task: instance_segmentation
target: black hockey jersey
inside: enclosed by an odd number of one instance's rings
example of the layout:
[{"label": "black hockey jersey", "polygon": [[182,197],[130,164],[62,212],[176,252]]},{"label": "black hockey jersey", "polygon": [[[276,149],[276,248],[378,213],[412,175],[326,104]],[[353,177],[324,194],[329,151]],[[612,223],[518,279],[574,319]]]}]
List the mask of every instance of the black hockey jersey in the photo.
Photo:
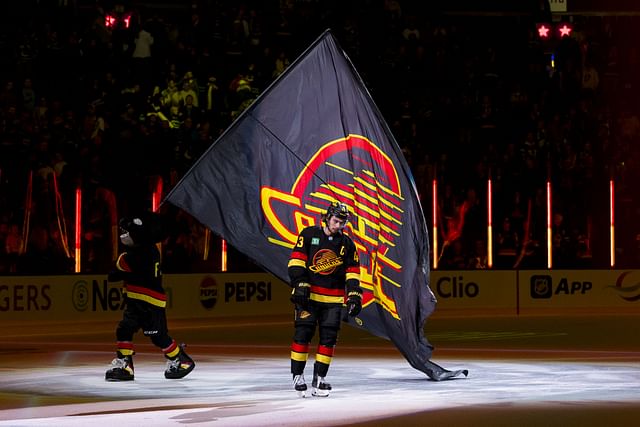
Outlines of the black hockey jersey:
[{"label": "black hockey jersey", "polygon": [[162,283],[162,273],[160,265],[160,253],[155,245],[147,245],[143,246],[130,248],[121,254],[116,263],[117,271],[114,275],[120,276],[116,278],[124,281],[124,288],[128,298],[141,300],[159,307],[166,307],[166,295]]},{"label": "black hockey jersey", "polygon": [[327,236],[319,225],[305,228],[299,235],[297,242],[292,251],[288,265],[288,270],[292,287],[304,281],[312,286],[310,300],[323,303],[343,303],[345,298],[345,288],[348,292],[355,291],[362,293],[359,284],[359,274],[360,270],[357,249],[350,237],[342,233],[331,236]]}]

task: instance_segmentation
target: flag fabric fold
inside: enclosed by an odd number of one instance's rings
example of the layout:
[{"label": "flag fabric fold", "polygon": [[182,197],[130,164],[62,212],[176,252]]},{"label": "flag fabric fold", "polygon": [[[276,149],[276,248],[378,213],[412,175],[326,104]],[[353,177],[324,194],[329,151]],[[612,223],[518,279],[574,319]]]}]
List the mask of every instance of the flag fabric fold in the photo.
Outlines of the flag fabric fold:
[{"label": "flag fabric fold", "polygon": [[346,203],[352,215],[346,231],[356,243],[361,263],[360,279],[364,291],[363,310],[357,318],[348,320],[353,326],[362,328],[377,336],[391,340],[412,366],[436,380],[447,379],[467,372],[447,370],[430,361],[433,348],[424,335],[424,324],[435,308],[436,300],[429,286],[429,242],[427,228],[411,172],[400,148],[354,67],[330,31],[326,31],[275,81],[257,98],[205,152],[164,199],[186,211],[260,266],[288,283],[287,261],[298,234],[306,225],[319,224],[321,215],[333,200]]}]

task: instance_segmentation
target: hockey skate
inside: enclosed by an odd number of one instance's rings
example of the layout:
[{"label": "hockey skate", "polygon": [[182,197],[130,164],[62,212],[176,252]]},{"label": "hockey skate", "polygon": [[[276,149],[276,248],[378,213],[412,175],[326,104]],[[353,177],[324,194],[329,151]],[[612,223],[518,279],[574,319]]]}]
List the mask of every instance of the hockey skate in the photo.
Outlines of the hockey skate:
[{"label": "hockey skate", "polygon": [[305,398],[307,394],[307,386],[305,382],[304,376],[305,375],[302,374],[298,375],[293,375],[293,383],[294,389],[298,394],[299,397]]},{"label": "hockey skate", "polygon": [[105,380],[110,381],[130,381],[134,380],[134,367],[133,363],[132,356],[123,356],[119,355],[111,362],[111,367],[105,374]]},{"label": "hockey skate", "polygon": [[314,375],[312,383],[312,395],[319,397],[328,397],[332,388],[330,384],[326,382],[324,377]]},{"label": "hockey skate", "polygon": [[164,374],[165,378],[170,379],[179,379],[184,377],[190,373],[195,367],[195,363],[192,358],[188,356],[184,350],[184,345],[182,345],[179,354],[173,359],[169,359],[167,362],[167,366]]}]

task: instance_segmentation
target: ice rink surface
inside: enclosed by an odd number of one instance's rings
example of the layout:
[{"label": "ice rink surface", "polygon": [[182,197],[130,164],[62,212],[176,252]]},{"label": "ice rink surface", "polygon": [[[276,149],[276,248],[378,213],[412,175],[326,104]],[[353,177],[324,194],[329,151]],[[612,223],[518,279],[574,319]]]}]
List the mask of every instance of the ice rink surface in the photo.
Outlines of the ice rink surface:
[{"label": "ice rink surface", "polygon": [[[120,383],[104,381],[104,373],[114,355],[110,338],[114,325],[16,325],[2,333],[0,359],[0,426],[289,426],[376,425],[498,426],[635,425],[640,414],[640,359],[637,316],[598,318],[585,317],[529,319],[443,319],[432,322],[436,331],[428,337],[441,343],[432,360],[450,369],[469,368],[469,377],[442,382],[430,381],[424,374],[410,367],[403,357],[386,342],[360,332],[344,330],[328,378],[333,387],[331,396],[299,398],[291,388],[288,353],[291,326],[287,320],[206,322],[173,322],[172,335],[189,339],[188,351],[198,363],[192,374],[178,381],[163,378],[164,359],[141,335],[137,336],[136,381]],[[313,354],[305,372],[310,384]]]}]

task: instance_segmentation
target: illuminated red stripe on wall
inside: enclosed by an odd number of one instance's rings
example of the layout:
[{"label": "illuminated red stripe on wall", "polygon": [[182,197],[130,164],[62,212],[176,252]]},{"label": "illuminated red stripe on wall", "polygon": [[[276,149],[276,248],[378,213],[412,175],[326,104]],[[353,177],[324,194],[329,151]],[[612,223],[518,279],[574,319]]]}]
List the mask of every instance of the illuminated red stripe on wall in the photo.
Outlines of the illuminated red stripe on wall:
[{"label": "illuminated red stripe on wall", "polygon": [[77,188],[75,193],[76,197],[75,204],[75,269],[76,274],[81,272],[81,262],[82,222],[82,192],[81,188]]},{"label": "illuminated red stripe on wall", "polygon": [[613,267],[615,266],[615,208],[614,210],[615,202],[615,188],[614,181],[610,180],[609,184],[610,190],[610,250],[610,266]]}]

